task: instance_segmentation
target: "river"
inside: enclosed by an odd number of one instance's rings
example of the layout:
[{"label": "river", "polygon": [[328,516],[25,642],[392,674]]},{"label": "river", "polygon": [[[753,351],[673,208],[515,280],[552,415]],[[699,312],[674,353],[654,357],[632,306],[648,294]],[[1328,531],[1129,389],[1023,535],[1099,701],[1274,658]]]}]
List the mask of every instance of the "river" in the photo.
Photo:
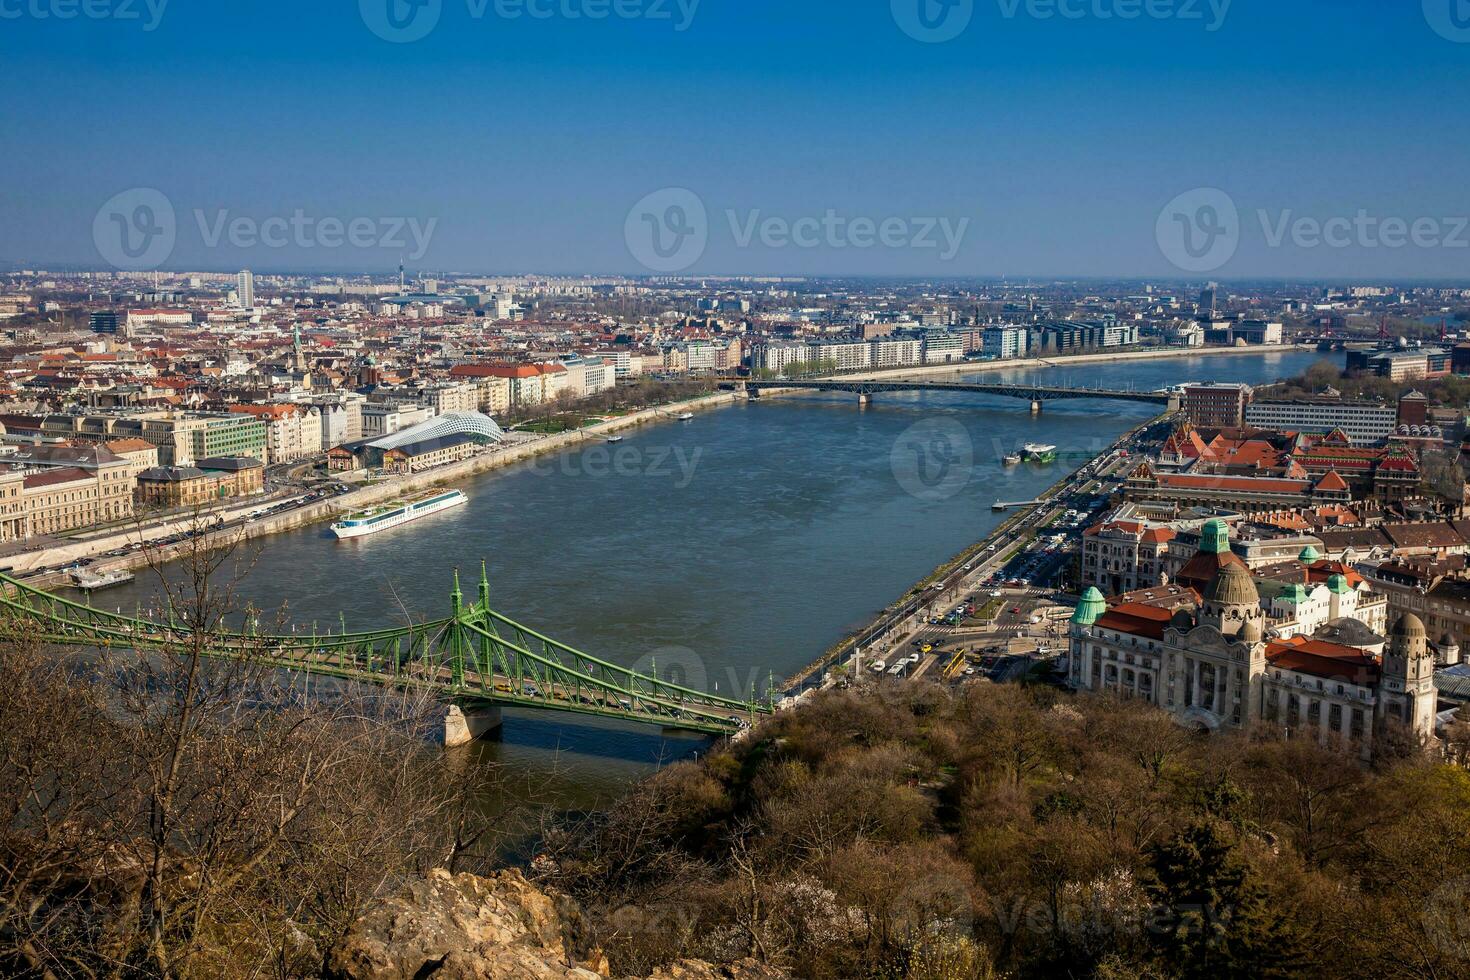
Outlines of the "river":
[{"label": "river", "polygon": [[[286,606],[293,621],[329,629],[366,629],[447,614],[452,570],[462,569],[466,594],[473,594],[482,559],[490,569],[493,604],[505,614],[588,653],[726,694],[741,695],[802,667],[1004,518],[990,511],[995,500],[1029,500],[1083,460],[1065,455],[1094,452],[1159,409],[1146,404],[1082,401],[1051,402],[1034,418],[1023,401],[993,396],[946,394],[883,395],[864,411],[853,396],[807,395],[763,400],[637,431],[616,446],[601,443],[476,477],[463,484],[469,505],[369,538],[338,543],[320,526],[263,539],[242,595],[264,610]],[[502,762],[538,779],[537,794],[570,805],[596,805],[657,764],[698,751],[703,740],[666,738],[657,731],[568,715],[507,710],[502,739],[470,746],[466,762]],[[1299,373],[1324,355],[1297,352],[1200,357],[984,373],[976,379],[1151,390],[1193,379],[1263,383]],[[158,588],[142,573],[132,586],[97,594],[98,606],[147,609]],[[1053,466],[1004,468],[1000,457],[1028,442],[1056,444],[1064,458]],[[945,462],[924,458],[937,437],[951,450]]]}]

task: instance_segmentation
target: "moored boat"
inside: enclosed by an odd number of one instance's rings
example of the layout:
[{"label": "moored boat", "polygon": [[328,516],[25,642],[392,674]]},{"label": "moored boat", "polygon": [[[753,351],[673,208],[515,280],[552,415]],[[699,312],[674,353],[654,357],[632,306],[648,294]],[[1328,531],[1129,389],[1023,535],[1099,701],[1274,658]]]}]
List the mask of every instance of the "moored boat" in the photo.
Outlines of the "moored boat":
[{"label": "moored boat", "polygon": [[75,587],[83,591],[95,591],[125,584],[131,582],[136,578],[132,572],[120,569],[102,573],[79,570],[72,573],[71,578]]},{"label": "moored boat", "polygon": [[1033,444],[1028,444],[1023,447],[1022,454],[1025,459],[1035,462],[1054,462],[1057,457],[1057,447],[1053,445]]},{"label": "moored boat", "polygon": [[440,491],[427,492],[401,499],[351,515],[332,525],[331,529],[338,539],[361,537],[402,525],[467,503],[467,497],[460,490]]}]

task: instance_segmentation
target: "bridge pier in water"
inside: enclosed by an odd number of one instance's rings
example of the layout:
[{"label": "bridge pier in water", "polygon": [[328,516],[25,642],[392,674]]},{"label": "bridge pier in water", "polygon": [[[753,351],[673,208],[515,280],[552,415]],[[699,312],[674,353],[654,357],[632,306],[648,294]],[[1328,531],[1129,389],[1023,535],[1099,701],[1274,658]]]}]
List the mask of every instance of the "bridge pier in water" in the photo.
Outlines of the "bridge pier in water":
[{"label": "bridge pier in water", "polygon": [[503,723],[500,706],[488,704],[463,705],[451,702],[446,708],[443,723],[443,743],[446,748],[463,746],[500,729]]},{"label": "bridge pier in water", "polygon": [[873,396],[871,393],[863,392],[859,392],[859,408],[866,408],[870,406],[872,402]]},{"label": "bridge pier in water", "polygon": [[1037,399],[1033,399],[1030,404],[1030,410],[1032,415],[1037,415],[1041,414],[1043,407],[1043,402]]}]

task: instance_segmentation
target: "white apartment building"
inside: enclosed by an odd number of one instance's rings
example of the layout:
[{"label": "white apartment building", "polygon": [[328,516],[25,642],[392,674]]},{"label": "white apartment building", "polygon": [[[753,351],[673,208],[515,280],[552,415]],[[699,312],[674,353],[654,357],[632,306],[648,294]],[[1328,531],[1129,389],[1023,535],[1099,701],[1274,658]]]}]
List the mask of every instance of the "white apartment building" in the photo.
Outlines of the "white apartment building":
[{"label": "white apartment building", "polygon": [[964,356],[964,343],[959,335],[948,331],[929,331],[922,337],[922,355],[924,364],[938,364],[951,363],[962,360]]},{"label": "white apartment building", "polygon": [[[630,351],[626,349],[619,349],[609,352],[602,352],[595,356],[611,360],[617,379],[635,376],[635,360]],[[642,362],[640,357],[636,362],[637,372],[641,373]]]},{"label": "white apartment building", "polygon": [[1390,404],[1334,401],[1293,400],[1255,402],[1245,407],[1245,421],[1250,426],[1262,429],[1324,434],[1340,428],[1354,445],[1372,445],[1386,440],[1394,431],[1397,424],[1397,408]]},{"label": "white apartment building", "polygon": [[1029,332],[1025,327],[1011,326],[995,326],[985,328],[982,338],[982,352],[985,356],[1000,359],[1025,357],[1029,350]]},{"label": "white apartment building", "polygon": [[585,358],[584,379],[585,395],[590,396],[615,387],[616,383],[616,373],[614,365],[608,360],[601,357]]},{"label": "white apartment building", "polygon": [[813,345],[808,348],[808,360],[833,364],[836,371],[864,370],[871,366],[872,351],[869,343],[861,341],[844,342],[838,341]]},{"label": "white apartment building", "polygon": [[714,344],[708,341],[690,341],[686,346],[687,359],[686,366],[690,372],[716,370],[717,365],[716,348]]},{"label": "white apartment building", "polygon": [[328,398],[315,402],[322,418],[322,442],[324,450],[362,439],[362,410],[366,402],[365,396],[354,392],[344,394],[337,399]]},{"label": "white apartment building", "polygon": [[898,367],[919,366],[922,362],[922,344],[920,340],[912,338],[890,338],[875,339],[869,342],[871,349],[871,367],[877,369]]},{"label": "white apartment building", "polygon": [[803,362],[809,359],[809,349],[807,344],[796,342],[771,342],[757,344],[752,347],[751,356],[751,366],[753,370],[761,370],[780,373],[793,364]]}]

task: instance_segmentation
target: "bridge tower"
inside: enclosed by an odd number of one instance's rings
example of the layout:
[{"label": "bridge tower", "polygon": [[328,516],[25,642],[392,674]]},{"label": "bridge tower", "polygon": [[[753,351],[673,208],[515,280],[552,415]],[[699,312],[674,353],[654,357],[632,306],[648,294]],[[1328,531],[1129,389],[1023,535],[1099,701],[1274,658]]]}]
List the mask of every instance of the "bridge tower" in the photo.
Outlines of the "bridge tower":
[{"label": "bridge tower", "polygon": [[[464,624],[477,620],[488,608],[488,576],[482,562],[482,575],[479,588],[480,602],[470,607],[465,607],[458,569],[454,571],[453,586],[450,594],[452,621],[446,629],[445,641],[448,647],[453,684],[456,689],[465,688],[465,661],[476,653],[474,641]],[[446,706],[443,721],[443,741],[446,748],[462,746],[501,728],[503,721],[500,706],[480,699],[457,699]],[[489,670],[488,658],[480,658],[479,669]]]}]

